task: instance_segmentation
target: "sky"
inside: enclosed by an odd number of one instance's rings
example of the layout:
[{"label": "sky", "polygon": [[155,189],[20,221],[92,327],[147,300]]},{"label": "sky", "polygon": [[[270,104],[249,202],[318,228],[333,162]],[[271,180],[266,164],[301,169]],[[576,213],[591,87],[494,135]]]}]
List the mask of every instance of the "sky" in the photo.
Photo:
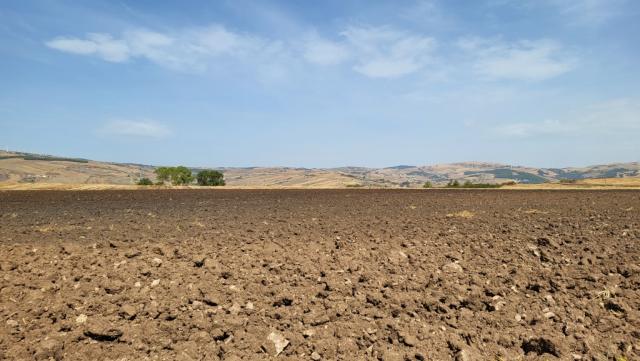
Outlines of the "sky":
[{"label": "sky", "polygon": [[354,0],[292,1],[242,0],[196,1],[103,1],[3,0],[0,5],[0,146],[14,150],[109,161],[164,165],[213,166],[279,166],[310,167],[423,165],[464,161],[483,161],[543,167],[579,166],[640,160],[640,0],[456,0],[390,1]]}]

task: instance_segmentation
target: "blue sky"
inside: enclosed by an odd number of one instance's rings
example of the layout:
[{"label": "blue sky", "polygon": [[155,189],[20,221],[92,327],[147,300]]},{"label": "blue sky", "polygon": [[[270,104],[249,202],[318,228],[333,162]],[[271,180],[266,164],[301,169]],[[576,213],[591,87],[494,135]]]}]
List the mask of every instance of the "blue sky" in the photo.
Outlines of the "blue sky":
[{"label": "blue sky", "polygon": [[289,166],[328,167],[350,165],[382,167],[403,164],[418,165],[472,160],[554,167],[640,160],[640,0],[584,0],[266,1],[23,1],[8,0],[0,4],[0,145],[19,150],[112,161],[201,166]]}]

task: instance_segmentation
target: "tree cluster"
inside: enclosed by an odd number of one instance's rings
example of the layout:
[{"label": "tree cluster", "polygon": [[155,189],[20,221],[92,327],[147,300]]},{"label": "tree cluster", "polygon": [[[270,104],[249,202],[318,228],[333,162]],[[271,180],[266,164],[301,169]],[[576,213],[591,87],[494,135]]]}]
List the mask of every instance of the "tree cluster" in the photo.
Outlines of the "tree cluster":
[{"label": "tree cluster", "polygon": [[225,185],[224,176],[221,172],[213,170],[203,170],[199,172],[194,176],[189,168],[182,166],[178,166],[176,167],[159,167],[155,169],[155,172],[157,180],[157,184],[164,184],[169,181],[173,185],[187,185],[196,181],[198,185],[205,186],[221,186]]},{"label": "tree cluster", "polygon": [[500,188],[503,184],[478,183],[471,183],[473,182],[467,180],[462,184],[460,184],[458,180],[450,180],[445,187],[448,188]]}]

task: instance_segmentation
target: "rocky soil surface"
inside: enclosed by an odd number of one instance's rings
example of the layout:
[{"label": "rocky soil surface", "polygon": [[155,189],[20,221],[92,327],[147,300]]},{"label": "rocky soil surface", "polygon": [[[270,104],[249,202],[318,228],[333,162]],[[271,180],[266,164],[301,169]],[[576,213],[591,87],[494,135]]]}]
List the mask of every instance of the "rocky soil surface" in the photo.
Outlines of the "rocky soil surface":
[{"label": "rocky soil surface", "polygon": [[0,360],[365,360],[640,360],[640,192],[634,191],[326,190],[320,191],[164,190],[160,191],[0,192]]}]

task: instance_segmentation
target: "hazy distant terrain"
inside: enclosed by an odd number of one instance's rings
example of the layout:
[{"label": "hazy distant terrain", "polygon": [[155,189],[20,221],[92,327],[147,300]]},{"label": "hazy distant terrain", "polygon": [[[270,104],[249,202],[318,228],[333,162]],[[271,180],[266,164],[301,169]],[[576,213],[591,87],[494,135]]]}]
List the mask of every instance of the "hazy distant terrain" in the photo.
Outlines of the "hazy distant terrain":
[{"label": "hazy distant terrain", "polygon": [[[360,186],[365,187],[420,187],[428,181],[436,185],[445,183],[453,179],[478,183],[498,183],[512,181],[523,184],[538,184],[548,182],[557,182],[563,179],[612,178],[640,177],[640,162],[618,163],[577,168],[539,168],[479,162],[465,162],[459,163],[424,166],[414,166],[404,165],[385,168],[344,167],[327,169],[278,167],[216,168],[224,172],[227,185],[239,187],[298,187],[323,188]],[[154,178],[154,166],[148,165],[100,162],[83,159],[57,157],[26,153],[0,152],[0,183],[11,183],[110,184],[125,185],[132,185],[141,177]],[[202,168],[192,168],[196,171]]]}]

